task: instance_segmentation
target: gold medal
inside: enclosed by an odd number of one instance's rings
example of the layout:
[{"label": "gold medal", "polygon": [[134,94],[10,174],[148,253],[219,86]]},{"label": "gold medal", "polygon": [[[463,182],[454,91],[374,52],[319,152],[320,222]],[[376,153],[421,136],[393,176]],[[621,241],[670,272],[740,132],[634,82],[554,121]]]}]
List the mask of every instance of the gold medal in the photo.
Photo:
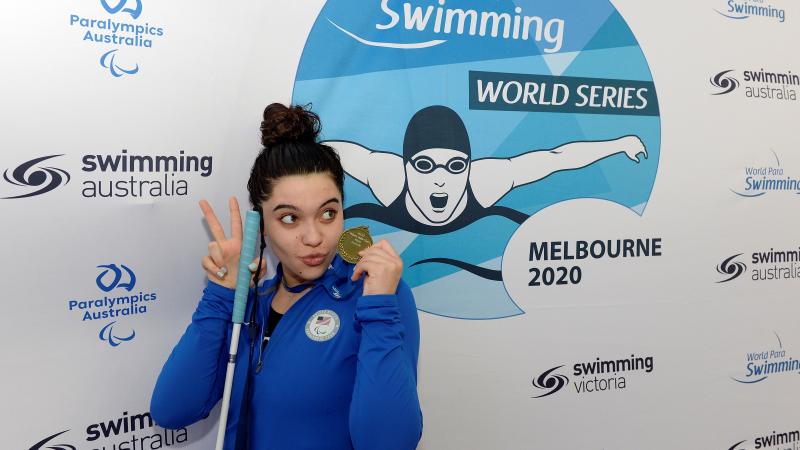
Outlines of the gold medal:
[{"label": "gold medal", "polygon": [[338,241],[337,248],[339,253],[344,260],[352,264],[357,263],[360,259],[359,252],[368,248],[373,245],[373,241],[371,237],[367,226],[358,226],[360,227],[351,228],[343,232]]}]

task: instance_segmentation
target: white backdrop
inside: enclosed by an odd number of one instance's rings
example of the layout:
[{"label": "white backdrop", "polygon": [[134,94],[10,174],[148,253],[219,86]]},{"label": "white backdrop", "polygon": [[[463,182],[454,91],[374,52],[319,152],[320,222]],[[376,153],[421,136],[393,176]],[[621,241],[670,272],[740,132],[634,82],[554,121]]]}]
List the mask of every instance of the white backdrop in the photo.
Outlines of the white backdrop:
[{"label": "white backdrop", "polygon": [[[445,7],[537,11],[545,18],[565,13],[564,47],[548,59],[540,41],[518,70],[503,69],[504,58],[520,57],[483,43],[473,62],[460,46],[447,61],[392,48],[384,67],[364,68],[327,79],[313,64],[350,69],[371,59],[333,41],[329,60],[323,61],[316,46],[330,32],[363,51],[385,51],[356,41],[358,18],[335,17],[353,1],[178,2],[78,0],[4,3],[0,8],[0,56],[2,60],[0,158],[0,231],[5,249],[0,280],[5,308],[0,320],[4,448],[210,448],[216,431],[216,416],[176,434],[130,418],[146,413],[159,369],[189,321],[205,282],[199,263],[209,238],[196,202],[205,198],[222,211],[230,194],[246,204],[246,176],[259,148],[259,122],[266,103],[310,100],[322,116],[325,139],[357,141],[370,148],[402,154],[402,134],[411,115],[387,117],[396,109],[414,111],[427,104],[445,104],[462,114],[473,141],[473,159],[520,154],[519,145],[501,156],[478,150],[493,139],[495,117],[516,124],[526,112],[494,112],[478,117],[456,93],[430,98],[439,86],[463,87],[456,70],[486,70],[490,63],[500,72],[653,82],[658,97],[657,116],[628,116],[589,123],[582,112],[539,111],[541,145],[523,150],[552,148],[581,136],[588,142],[639,133],[649,154],[638,166],[621,155],[508,195],[498,205],[519,206],[528,218],[523,224],[501,225],[510,237],[470,262],[502,273],[503,281],[488,281],[432,263],[411,267],[413,257],[447,257],[454,241],[480,248],[484,231],[437,234],[369,223],[405,253],[408,275],[418,301],[422,334],[418,384],[425,426],[420,449],[793,449],[800,445],[800,417],[793,405],[800,372],[792,363],[800,352],[797,296],[800,269],[797,208],[800,189],[747,189],[746,180],[800,180],[797,84],[750,81],[745,73],[800,74],[798,5],[785,0],[747,3],[783,11],[784,20],[754,11],[736,12],[736,1],[675,2],[591,1],[448,2]],[[576,261],[529,261],[529,244],[627,239],[660,239],[660,256]],[[591,47],[568,48],[597,9],[625,19],[615,30],[636,37],[628,52],[581,60]],[[195,169],[122,171],[122,156],[196,157]],[[579,284],[528,287],[530,267],[581,266]],[[122,24],[140,25],[151,47],[86,40],[87,31],[101,37]],[[376,72],[399,74],[422,86],[373,100]],[[640,357],[639,369],[592,375],[577,373],[576,366]],[[487,300],[512,298],[514,313],[487,310],[479,301],[441,288],[459,282]],[[365,23],[377,13],[385,25],[391,18],[376,1],[361,1]],[[348,205],[370,199],[369,190],[348,179]],[[789,99],[747,97],[760,88],[780,90]],[[379,34],[369,22],[370,32],[400,43],[416,42],[416,35]],[[447,74],[424,75],[405,68],[449,66]],[[363,85],[344,106],[337,86]],[[442,36],[446,46],[470,45],[469,36]],[[109,307],[106,300],[141,294],[143,300]],[[581,132],[570,136],[560,121],[573,116]],[[518,142],[507,127],[498,138],[513,148]],[[399,126],[377,130],[384,115]],[[411,6],[440,6],[429,0],[408,0]],[[403,2],[391,0],[385,5],[402,14]],[[609,52],[617,46],[600,42],[591,48]],[[534,205],[524,202],[536,194],[548,199]],[[587,386],[615,387],[586,393]],[[116,173],[109,168],[120,157]]]}]

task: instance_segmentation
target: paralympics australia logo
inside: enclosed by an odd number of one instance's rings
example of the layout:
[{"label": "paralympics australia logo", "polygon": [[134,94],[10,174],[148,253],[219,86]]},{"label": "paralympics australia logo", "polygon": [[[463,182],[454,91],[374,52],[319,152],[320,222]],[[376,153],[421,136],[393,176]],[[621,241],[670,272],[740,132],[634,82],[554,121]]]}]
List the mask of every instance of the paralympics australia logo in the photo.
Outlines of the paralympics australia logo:
[{"label": "paralympics australia logo", "polygon": [[800,179],[788,171],[781,163],[779,156],[775,151],[771,151],[771,157],[762,163],[752,164],[746,165],[742,174],[742,185],[729,189],[735,194],[741,197],[753,198],[763,196],[768,193],[787,193],[793,196],[800,195]]},{"label": "paralympics australia logo", "polygon": [[118,49],[112,49],[102,55],[100,59],[100,65],[109,70],[114,77],[120,77],[126,74],[128,75],[132,75],[138,72],[139,68],[138,64],[131,68],[127,69],[117,64],[115,60]]},{"label": "paralympics australia logo", "polygon": [[146,56],[144,51],[152,49],[159,39],[166,35],[164,27],[153,24],[146,20],[139,20],[143,10],[142,0],[98,0],[102,9],[109,17],[100,17],[95,14],[71,13],[69,17],[69,26],[80,30],[82,41],[89,44],[103,47],[98,64],[116,78],[137,74],[140,68],[137,60]]},{"label": "paralympics australia logo", "polygon": [[[78,313],[82,323],[88,324],[109,319],[116,319],[104,324],[99,330],[98,337],[101,341],[107,342],[111,347],[117,347],[122,343],[132,341],[136,335],[135,330],[118,325],[117,321],[123,318],[130,319],[147,314],[148,310],[157,299],[157,293],[151,291],[146,293],[140,289],[137,295],[135,288],[137,281],[134,271],[125,264],[105,264],[97,266],[99,272],[95,279],[95,283],[100,292],[112,295],[95,296],[91,298],[77,299],[73,298],[67,301],[67,310]],[[122,290],[121,294],[109,294],[114,291]]]},{"label": "paralympics australia logo", "polygon": [[[135,20],[138,18],[142,11],[142,4],[140,0],[136,0],[129,2],[126,0],[118,0],[117,5],[112,7],[106,0],[101,0],[101,4],[106,11],[110,14],[115,14],[121,12],[130,14],[131,18]],[[127,5],[130,3],[134,5],[133,9]]]},{"label": "paralympics australia logo", "polygon": [[777,332],[773,332],[777,341],[777,345],[772,344],[753,351],[747,352],[745,356],[744,370],[737,375],[730,377],[734,381],[745,384],[752,384],[762,382],[766,380],[771,376],[778,376],[786,374],[796,375],[800,373],[800,361],[791,357],[783,347],[781,339]]},{"label": "paralympics australia logo", "polygon": [[[631,378],[638,372],[651,373],[654,369],[654,356],[641,357],[631,354],[629,358],[603,360],[599,357],[592,361],[584,362],[576,362],[572,367],[573,380],[571,384],[576,394],[581,395],[585,394],[626,389]],[[557,393],[570,385],[569,376],[556,372],[565,366],[560,365],[547,370],[533,378],[532,384],[537,390],[531,398],[543,398]]]},{"label": "paralympics australia logo", "polygon": [[[122,270],[119,268],[114,264],[97,266],[98,268],[105,269],[97,276],[96,281],[98,288],[105,292],[109,292],[118,287],[126,289],[128,291],[132,291],[136,283],[136,277],[132,270],[123,264],[121,266]],[[127,276],[127,282],[122,282],[122,271],[123,269]],[[113,277],[109,283],[103,280],[108,279],[107,274],[113,274]]]},{"label": "paralympics australia logo", "polygon": [[4,197],[4,199],[15,199],[26,198],[44,194],[70,182],[70,177],[69,173],[62,169],[50,166],[49,162],[46,166],[40,164],[46,161],[64,155],[51,155],[49,156],[39,157],[21,164],[15,168],[5,170],[3,174],[4,181],[16,186],[25,191],[24,193],[12,196]]},{"label": "paralympics australia logo", "polygon": [[[460,1],[455,8],[444,0],[413,0],[402,3],[388,0],[329,0],[323,7],[307,39],[295,80],[293,103],[311,103],[326,125],[322,138],[338,152],[346,173],[346,216],[351,225],[368,225],[375,236],[388,239],[408,263],[403,277],[412,287],[419,309],[443,316],[467,319],[492,319],[524,314],[523,307],[535,299],[527,280],[511,279],[503,271],[529,264],[527,260],[509,262],[503,255],[512,237],[530,238],[520,226],[546,207],[574,199],[598,199],[624,206],[626,214],[643,215],[655,179],[660,153],[660,121],[657,95],[644,53],[622,17],[608,1],[582,2],[580,9],[561,1]],[[574,266],[561,273],[554,268],[543,269],[541,286],[586,282],[591,277]],[[508,283],[525,285],[513,291]]]}]

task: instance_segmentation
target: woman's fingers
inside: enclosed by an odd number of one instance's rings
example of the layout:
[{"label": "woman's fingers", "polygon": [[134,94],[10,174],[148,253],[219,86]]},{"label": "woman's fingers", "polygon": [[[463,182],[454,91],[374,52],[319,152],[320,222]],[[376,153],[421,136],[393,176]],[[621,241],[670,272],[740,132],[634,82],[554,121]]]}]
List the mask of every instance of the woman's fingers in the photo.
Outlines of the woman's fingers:
[{"label": "woman's fingers", "polygon": [[390,256],[381,249],[381,251],[375,251],[366,253],[362,251],[363,255],[355,266],[353,276],[350,278],[354,281],[358,280],[364,273],[370,274],[374,274],[378,271],[384,269],[389,269],[397,263],[394,258]]},{"label": "woman's fingers", "polygon": [[209,203],[204,199],[199,202],[199,204],[214,239],[218,241],[222,241],[225,240],[225,235],[224,230],[221,225]]},{"label": "woman's fingers", "polygon": [[207,255],[202,258],[202,266],[206,271],[210,277],[214,276],[216,280],[221,280],[225,277],[226,271],[223,271],[218,265],[214,263],[210,256]]},{"label": "woman's fingers", "polygon": [[229,206],[231,221],[231,232],[232,238],[238,240],[242,240],[243,231],[241,214],[239,206],[238,201],[235,196],[229,199]]},{"label": "woman's fingers", "polygon": [[222,249],[220,245],[217,241],[213,241],[208,244],[208,249],[209,255],[214,263],[221,268],[226,266],[224,255]]},{"label": "woman's fingers", "polygon": [[376,245],[381,248],[388,252],[391,255],[399,258],[399,256],[395,250],[387,240],[383,239],[376,244]]}]

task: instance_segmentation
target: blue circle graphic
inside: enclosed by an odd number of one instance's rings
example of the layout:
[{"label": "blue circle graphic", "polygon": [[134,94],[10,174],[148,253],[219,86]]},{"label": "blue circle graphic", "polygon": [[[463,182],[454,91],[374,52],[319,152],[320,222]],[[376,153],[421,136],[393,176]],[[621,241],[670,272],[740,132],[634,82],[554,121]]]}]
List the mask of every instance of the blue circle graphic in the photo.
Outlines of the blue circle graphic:
[{"label": "blue circle graphic", "polygon": [[329,0],[323,7],[309,35],[296,74],[292,103],[311,104],[323,122],[322,138],[339,151],[346,171],[346,226],[368,225],[373,236],[388,239],[400,251],[406,265],[403,277],[413,289],[419,310],[438,315],[464,319],[495,319],[524,313],[508,295],[499,272],[505,246],[522,221],[546,207],[568,199],[589,198],[609,200],[643,215],[656,177],[660,153],[661,128],[657,96],[647,61],[628,25],[611,3],[604,0],[543,1],[393,0]]}]

